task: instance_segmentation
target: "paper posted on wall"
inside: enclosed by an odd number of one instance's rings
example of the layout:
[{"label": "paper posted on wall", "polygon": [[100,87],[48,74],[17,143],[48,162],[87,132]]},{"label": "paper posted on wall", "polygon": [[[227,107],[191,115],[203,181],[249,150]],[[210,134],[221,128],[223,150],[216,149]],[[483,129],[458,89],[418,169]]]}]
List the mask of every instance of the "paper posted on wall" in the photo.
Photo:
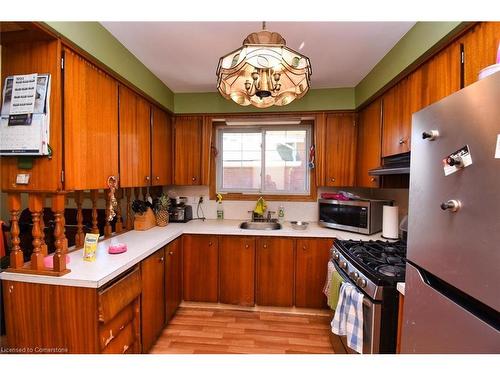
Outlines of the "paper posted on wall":
[{"label": "paper posted on wall", "polygon": [[10,76],[6,78],[4,86],[0,122],[0,155],[49,155],[50,117],[50,74],[34,74]]}]

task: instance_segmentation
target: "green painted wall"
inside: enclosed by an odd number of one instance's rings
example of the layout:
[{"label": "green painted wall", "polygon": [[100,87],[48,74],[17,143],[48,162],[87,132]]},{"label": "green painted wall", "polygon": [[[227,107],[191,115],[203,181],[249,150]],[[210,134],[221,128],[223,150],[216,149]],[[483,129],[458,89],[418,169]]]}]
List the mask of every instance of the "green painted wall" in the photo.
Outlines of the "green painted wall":
[{"label": "green painted wall", "polygon": [[355,88],[355,105],[358,107],[409,66],[423,55],[430,49],[445,38],[450,37],[459,29],[462,24],[461,22],[417,22],[381,60]]},{"label": "green painted wall", "polygon": [[170,110],[174,112],[174,93],[128,50],[108,31],[99,22],[44,22],[50,27],[70,40],[104,64]]},{"label": "green painted wall", "polygon": [[336,88],[332,89],[311,89],[303,98],[294,101],[286,106],[263,109],[259,109],[252,106],[240,106],[230,100],[224,99],[218,92],[198,93],[176,93],[174,103],[175,113],[236,113],[250,112],[254,113],[261,112],[307,111],[324,110],[343,110],[355,108],[354,93],[354,88]]},{"label": "green painted wall", "polygon": [[98,22],[46,22],[47,25],[66,37],[169,109],[176,113],[224,113],[306,111],[352,109],[357,108],[438,43],[454,34],[464,24],[460,22],[417,22],[355,88],[313,89],[303,98],[283,107],[274,107],[263,110],[252,107],[243,107],[221,97],[218,92],[200,93],[174,93]]}]

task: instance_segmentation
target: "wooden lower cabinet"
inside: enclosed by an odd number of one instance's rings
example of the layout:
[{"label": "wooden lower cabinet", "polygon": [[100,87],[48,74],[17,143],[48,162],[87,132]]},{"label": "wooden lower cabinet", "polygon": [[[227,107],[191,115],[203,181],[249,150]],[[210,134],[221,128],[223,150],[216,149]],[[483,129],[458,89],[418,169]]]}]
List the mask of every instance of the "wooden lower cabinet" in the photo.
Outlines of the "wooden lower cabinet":
[{"label": "wooden lower cabinet", "polygon": [[184,235],[182,247],[183,261],[183,296],[185,301],[206,302],[218,302],[218,237],[213,235]]},{"label": "wooden lower cabinet", "polygon": [[171,320],[182,300],[182,267],[181,269],[182,261],[182,239],[178,238],[165,247],[165,300],[166,304],[165,309],[166,309],[165,320],[167,324]]},{"label": "wooden lower cabinet", "polygon": [[328,261],[330,257],[330,249],[333,243],[333,239],[322,239],[311,238],[307,239],[297,239],[296,246],[295,279],[295,307],[318,308],[327,308],[326,298],[323,292],[323,288],[326,281]]},{"label": "wooden lower cabinet", "polygon": [[290,238],[260,237],[256,239],[256,301],[257,305],[281,306],[290,307],[294,305],[294,239]]},{"label": "wooden lower cabinet", "polygon": [[14,351],[19,350],[23,353],[111,353],[141,353],[140,315],[141,271],[136,267],[129,272],[99,289],[8,281],[2,281],[8,347]]},{"label": "wooden lower cabinet", "polygon": [[141,299],[142,307],[142,324],[141,328],[142,334],[142,346],[144,352],[148,352],[151,348],[164,327],[166,310],[165,305],[165,249],[162,248],[150,256],[141,263],[142,279],[142,295]]},{"label": "wooden lower cabinet", "polygon": [[244,236],[221,236],[219,243],[219,300],[221,303],[247,306],[254,306],[255,302],[255,238]]}]

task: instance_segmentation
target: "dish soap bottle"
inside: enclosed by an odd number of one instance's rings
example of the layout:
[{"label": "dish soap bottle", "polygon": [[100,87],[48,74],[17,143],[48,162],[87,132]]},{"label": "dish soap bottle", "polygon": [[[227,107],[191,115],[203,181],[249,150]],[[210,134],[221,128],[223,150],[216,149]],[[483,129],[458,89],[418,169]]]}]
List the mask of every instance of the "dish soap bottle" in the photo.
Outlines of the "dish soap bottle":
[{"label": "dish soap bottle", "polygon": [[285,219],[285,209],[283,205],[284,204],[280,204],[279,208],[278,209],[278,222],[282,224],[284,223]]},{"label": "dish soap bottle", "polygon": [[223,220],[224,218],[224,213],[222,201],[222,196],[219,192],[219,194],[217,194],[217,219],[219,220]]}]

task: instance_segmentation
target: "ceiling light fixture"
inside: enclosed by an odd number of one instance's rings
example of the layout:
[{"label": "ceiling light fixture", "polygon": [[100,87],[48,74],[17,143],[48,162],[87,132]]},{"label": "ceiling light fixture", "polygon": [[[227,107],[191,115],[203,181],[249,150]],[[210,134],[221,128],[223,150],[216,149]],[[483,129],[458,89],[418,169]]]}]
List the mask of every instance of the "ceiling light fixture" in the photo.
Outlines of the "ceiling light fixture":
[{"label": "ceiling light fixture", "polygon": [[309,58],[287,47],[285,39],[278,33],[266,31],[266,22],[263,22],[263,29],[247,36],[242,47],[220,58],[217,70],[217,87],[222,96],[244,106],[252,105],[259,108],[266,108],[274,105],[279,106],[287,105],[294,100],[302,97],[306,94],[310,87],[311,66]]}]

